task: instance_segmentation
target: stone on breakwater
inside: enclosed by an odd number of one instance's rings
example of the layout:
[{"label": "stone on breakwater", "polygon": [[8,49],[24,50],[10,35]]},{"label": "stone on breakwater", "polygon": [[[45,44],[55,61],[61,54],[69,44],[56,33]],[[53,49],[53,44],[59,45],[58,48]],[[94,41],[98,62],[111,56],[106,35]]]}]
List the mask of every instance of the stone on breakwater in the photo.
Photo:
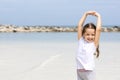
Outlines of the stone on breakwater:
[{"label": "stone on breakwater", "polygon": [[[22,26],[8,25],[0,25],[0,32],[77,32],[77,27],[67,27],[53,26]],[[120,27],[119,26],[115,26],[113,27],[108,27],[110,28],[104,27],[102,27],[102,32],[120,32]]]}]

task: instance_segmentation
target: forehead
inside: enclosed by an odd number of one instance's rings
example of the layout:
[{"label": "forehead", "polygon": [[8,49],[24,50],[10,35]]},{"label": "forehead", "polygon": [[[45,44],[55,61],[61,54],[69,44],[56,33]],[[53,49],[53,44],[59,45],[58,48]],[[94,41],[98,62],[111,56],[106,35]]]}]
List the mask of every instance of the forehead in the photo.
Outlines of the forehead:
[{"label": "forehead", "polygon": [[85,33],[95,33],[95,29],[93,29],[87,28],[85,31]]}]

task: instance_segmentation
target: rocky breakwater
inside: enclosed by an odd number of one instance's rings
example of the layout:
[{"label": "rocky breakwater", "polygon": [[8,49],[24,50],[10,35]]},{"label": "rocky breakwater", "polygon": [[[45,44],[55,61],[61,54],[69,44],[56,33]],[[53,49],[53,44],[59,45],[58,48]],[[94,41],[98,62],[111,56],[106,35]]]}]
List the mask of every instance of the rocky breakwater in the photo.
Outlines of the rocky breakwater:
[{"label": "rocky breakwater", "polygon": [[[0,32],[77,32],[77,27],[73,26],[74,27],[59,26],[22,26],[8,25],[0,25]],[[120,32],[120,27],[118,26],[115,26],[111,27],[107,28],[109,27],[102,27],[102,32]]]}]

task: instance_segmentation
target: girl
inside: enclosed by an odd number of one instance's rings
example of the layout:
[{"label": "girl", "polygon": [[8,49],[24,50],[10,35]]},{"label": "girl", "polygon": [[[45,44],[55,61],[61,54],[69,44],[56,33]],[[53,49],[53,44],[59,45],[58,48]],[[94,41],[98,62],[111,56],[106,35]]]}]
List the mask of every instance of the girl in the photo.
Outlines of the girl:
[{"label": "girl", "polygon": [[[100,56],[99,55],[99,40],[101,29],[101,18],[100,14],[94,11],[88,11],[87,13],[86,11],[79,22],[78,27],[78,39],[79,43],[77,56],[76,61],[77,59],[77,74],[78,80],[95,80],[94,70],[95,66],[94,61],[94,55],[96,51],[96,57]],[[97,22],[96,26],[92,23],[90,23],[86,24],[83,28],[83,25],[88,15],[91,15],[97,17]]]}]

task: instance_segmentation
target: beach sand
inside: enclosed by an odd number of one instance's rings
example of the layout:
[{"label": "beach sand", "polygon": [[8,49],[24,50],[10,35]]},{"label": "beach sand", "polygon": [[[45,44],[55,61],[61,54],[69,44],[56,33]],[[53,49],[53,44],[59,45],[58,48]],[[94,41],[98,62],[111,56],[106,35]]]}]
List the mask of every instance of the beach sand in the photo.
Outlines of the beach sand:
[{"label": "beach sand", "polygon": [[[26,42],[28,43],[20,42],[15,42],[17,43],[11,42],[13,43],[1,43],[0,48],[0,80],[76,80],[76,65],[75,56],[77,52],[77,41],[76,43],[74,42]],[[119,55],[120,57],[120,51],[119,46],[120,48],[120,43],[116,42],[104,42],[100,43],[100,51],[101,53],[99,58],[94,60],[96,61],[96,76],[97,80],[119,80],[120,78],[119,73],[120,75],[120,60]]]}]

